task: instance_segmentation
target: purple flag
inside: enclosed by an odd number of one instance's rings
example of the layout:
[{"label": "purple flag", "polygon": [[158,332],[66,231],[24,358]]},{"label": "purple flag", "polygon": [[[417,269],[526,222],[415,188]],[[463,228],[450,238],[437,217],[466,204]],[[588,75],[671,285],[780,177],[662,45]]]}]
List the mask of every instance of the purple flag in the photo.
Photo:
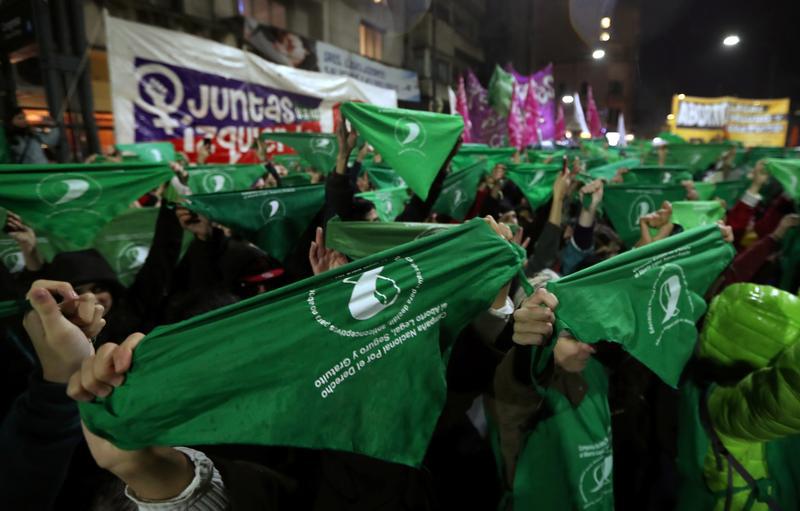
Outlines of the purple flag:
[{"label": "purple flag", "polygon": [[459,76],[458,84],[456,94],[456,101],[455,108],[457,113],[462,116],[464,123],[463,141],[466,143],[472,142],[472,124],[470,118],[466,91],[463,76]]},{"label": "purple flag", "polygon": [[469,114],[472,125],[471,140],[478,143],[485,143],[494,146],[504,145],[507,129],[506,117],[496,113],[488,104],[488,94],[472,71],[468,71],[466,87],[467,102]]},{"label": "purple flag", "polygon": [[541,136],[543,140],[552,140],[556,138],[555,115],[556,114],[554,81],[551,63],[528,77],[520,74],[509,65],[507,67],[507,71],[513,75],[517,83],[526,84],[533,83],[535,95],[539,108]]},{"label": "purple flag", "polygon": [[529,146],[534,145],[540,141],[540,119],[538,102],[535,97],[535,89],[529,84],[525,100],[524,117],[525,115],[525,135],[523,141],[524,146]]},{"label": "purple flag", "polygon": [[590,135],[591,133],[592,138],[598,138],[602,136],[602,126],[596,104],[594,100],[591,86],[588,86],[587,91],[587,119]]},{"label": "purple flag", "polygon": [[555,140],[562,140],[566,138],[566,125],[563,108],[562,104],[559,101],[558,108],[558,112],[555,124]]},{"label": "purple flag", "polygon": [[519,99],[522,94],[523,86],[515,83],[513,89],[508,118],[508,125],[509,141],[510,145],[520,150],[525,146],[525,128],[523,111],[520,105]]}]

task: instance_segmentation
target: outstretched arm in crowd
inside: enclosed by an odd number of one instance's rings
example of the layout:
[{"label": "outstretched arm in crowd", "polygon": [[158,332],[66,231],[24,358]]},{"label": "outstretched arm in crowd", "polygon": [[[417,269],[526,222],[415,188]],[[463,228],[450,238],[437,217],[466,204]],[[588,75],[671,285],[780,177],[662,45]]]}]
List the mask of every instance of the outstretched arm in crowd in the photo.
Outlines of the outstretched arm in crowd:
[{"label": "outstretched arm in crowd", "polygon": [[441,167],[428,193],[427,199],[423,201],[420,197],[414,194],[409,203],[401,214],[397,217],[396,221],[401,222],[423,222],[428,218],[435,203],[440,195],[444,180],[452,158],[456,155],[462,144],[462,139],[459,138]]},{"label": "outstretched arm in crowd", "polygon": [[[201,452],[188,449],[178,449],[167,447],[151,447],[132,451],[119,449],[110,442],[94,434],[83,424],[83,432],[93,457],[99,466],[113,473],[126,484],[126,496],[140,505],[167,504],[185,509],[205,509],[226,510],[228,499],[221,477],[211,461]],[[117,387],[124,383],[126,373],[130,369],[134,350],[144,336],[140,334],[131,334],[122,344],[105,343],[97,352],[84,359],[79,369],[70,377],[67,392],[71,398],[81,401],[90,401],[97,397],[107,397]]]},{"label": "outstretched arm in crowd", "polygon": [[336,133],[339,150],[334,171],[329,174],[326,181],[326,199],[324,221],[337,216],[345,220],[356,220],[353,209],[353,197],[355,192],[347,172],[347,164],[351,153],[356,144],[358,135],[355,130],[348,131],[345,120],[342,118]]},{"label": "outstretched arm in crowd", "polygon": [[[639,220],[640,232],[640,238],[634,247],[641,247],[651,243],[665,238],[671,235],[675,227],[671,220],[672,212],[672,206],[670,202],[664,201],[659,210],[642,216]],[[650,228],[656,229],[656,234],[651,234]]]},{"label": "outstretched arm in crowd", "polygon": [[735,239],[735,244],[738,248],[746,232],[755,213],[756,208],[762,199],[760,191],[769,178],[769,176],[764,168],[763,161],[759,161],[756,165],[753,171],[750,185],[743,195],[729,212],[726,217],[726,223],[733,228]]},{"label": "outstretched arm in crowd", "polygon": [[315,240],[311,242],[309,253],[309,261],[314,275],[319,275],[320,273],[340,267],[348,262],[347,257],[335,250],[325,247],[324,231],[322,227],[316,227]]},{"label": "outstretched arm in crowd", "polygon": [[30,272],[36,272],[40,270],[44,264],[44,260],[39,251],[35,232],[30,226],[26,225],[20,217],[12,212],[8,210],[5,228],[8,234],[19,246],[24,259],[25,269]]},{"label": "outstretched arm in crowd", "polygon": [[561,241],[562,225],[562,218],[565,201],[572,183],[572,178],[569,170],[565,168],[556,179],[553,185],[553,195],[548,220],[535,244],[533,252],[528,261],[525,271],[526,276],[532,276],[544,269],[552,267],[556,260]]},{"label": "outstretched arm in crowd", "polygon": [[[598,179],[583,186],[579,191],[579,195],[582,206],[573,234],[565,247],[562,257],[561,274],[566,275],[572,273],[583,260],[593,252],[594,246],[593,240],[596,212],[603,199],[604,185],[603,181]],[[588,207],[582,204],[585,195],[591,195],[591,201]]]},{"label": "outstretched arm in crowd", "polygon": [[[94,352],[90,339],[98,334],[104,325],[103,308],[92,294],[77,295],[69,283],[36,280],[27,295],[34,309],[25,316],[23,324],[31,340],[37,356],[39,366],[31,377],[28,388],[14,403],[0,426],[0,450],[3,454],[3,460],[0,464],[0,501],[6,509],[50,509],[60,491],[66,476],[75,447],[81,440],[80,421],[76,404],[65,395],[66,384],[71,374],[81,366],[82,361]],[[62,300],[60,306],[52,294],[60,296]]]}]

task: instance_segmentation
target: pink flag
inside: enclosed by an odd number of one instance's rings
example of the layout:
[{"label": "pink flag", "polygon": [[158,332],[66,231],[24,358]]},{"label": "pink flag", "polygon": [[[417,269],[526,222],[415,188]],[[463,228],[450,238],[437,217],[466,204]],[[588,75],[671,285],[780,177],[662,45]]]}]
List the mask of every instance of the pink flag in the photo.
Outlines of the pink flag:
[{"label": "pink flag", "polygon": [[464,121],[464,131],[462,136],[464,142],[468,143],[472,141],[471,135],[472,131],[472,125],[470,120],[469,109],[467,101],[466,91],[463,76],[459,76],[458,84],[456,94],[456,112],[461,115]]},{"label": "pink flag", "polygon": [[589,132],[594,139],[602,136],[602,126],[597,108],[594,100],[591,86],[588,86],[587,93],[588,112],[587,110]]},{"label": "pink flag", "polygon": [[525,129],[523,142],[524,146],[529,146],[534,145],[539,142],[541,130],[540,125],[540,117],[538,104],[534,87],[535,83],[529,82],[527,94],[525,100],[524,116],[525,118]]},{"label": "pink flag", "polygon": [[566,125],[564,115],[563,106],[561,102],[559,102],[557,108],[557,116],[555,124],[555,140],[562,140],[566,138]]},{"label": "pink flag", "polygon": [[524,146],[525,131],[524,120],[524,116],[518,100],[518,95],[520,87],[518,84],[515,84],[512,91],[512,95],[508,117],[508,123],[509,145],[521,150]]}]

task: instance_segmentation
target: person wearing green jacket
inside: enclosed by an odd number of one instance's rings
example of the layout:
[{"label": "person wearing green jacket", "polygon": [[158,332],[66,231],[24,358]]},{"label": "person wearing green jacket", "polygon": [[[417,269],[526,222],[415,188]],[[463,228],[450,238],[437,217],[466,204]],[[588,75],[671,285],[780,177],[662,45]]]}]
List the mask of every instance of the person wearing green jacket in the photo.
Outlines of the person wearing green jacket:
[{"label": "person wearing green jacket", "polygon": [[692,375],[682,387],[679,414],[678,453],[677,463],[680,480],[677,508],[682,511],[767,511],[800,509],[800,383],[800,299],[795,295],[767,286],[743,283],[731,285],[713,300],[705,320]]}]

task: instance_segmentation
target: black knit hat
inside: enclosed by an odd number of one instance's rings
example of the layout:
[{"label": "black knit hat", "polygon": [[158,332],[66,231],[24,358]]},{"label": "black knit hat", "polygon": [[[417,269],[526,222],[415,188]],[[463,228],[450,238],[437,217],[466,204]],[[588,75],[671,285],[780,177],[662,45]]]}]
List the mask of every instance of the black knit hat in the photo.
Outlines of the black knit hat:
[{"label": "black knit hat", "polygon": [[56,255],[50,264],[46,266],[44,273],[47,279],[68,282],[75,287],[88,283],[95,283],[103,285],[108,288],[114,298],[118,299],[124,293],[124,289],[110,265],[96,249],[87,249],[82,251],[63,252]]}]

